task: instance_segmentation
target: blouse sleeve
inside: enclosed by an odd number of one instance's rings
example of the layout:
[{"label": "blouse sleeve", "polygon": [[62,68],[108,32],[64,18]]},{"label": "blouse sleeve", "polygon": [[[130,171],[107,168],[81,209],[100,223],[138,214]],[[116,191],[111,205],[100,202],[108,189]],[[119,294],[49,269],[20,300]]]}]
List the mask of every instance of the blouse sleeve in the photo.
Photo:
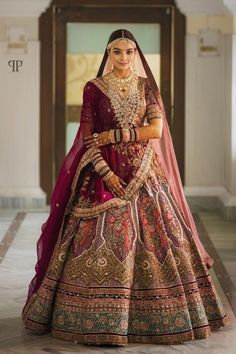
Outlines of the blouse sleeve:
[{"label": "blouse sleeve", "polygon": [[81,111],[81,116],[80,123],[83,127],[82,132],[83,130],[83,137],[87,136],[92,134],[94,129],[94,119],[95,115],[94,100],[95,99],[94,90],[93,84],[91,82],[87,82],[84,87],[83,94],[83,101]]},{"label": "blouse sleeve", "polygon": [[[96,115],[96,107],[95,103],[96,95],[96,86],[92,83],[89,81],[85,84],[83,94],[83,102],[81,110],[81,119],[80,123],[82,128],[82,137],[84,140],[84,137],[91,135],[94,133],[94,122]],[[97,162],[98,164],[97,157],[101,162],[101,159],[103,159],[105,164],[105,159],[103,155],[102,147],[97,148],[95,147],[90,147],[86,149],[90,151],[90,162],[94,165],[94,169],[97,173],[96,166]],[[107,169],[108,171],[108,166]]]},{"label": "blouse sleeve", "polygon": [[158,118],[162,120],[163,116],[161,108],[151,88],[150,84],[147,79],[146,81],[145,90],[146,109],[146,114],[147,122],[148,122],[152,119]]}]

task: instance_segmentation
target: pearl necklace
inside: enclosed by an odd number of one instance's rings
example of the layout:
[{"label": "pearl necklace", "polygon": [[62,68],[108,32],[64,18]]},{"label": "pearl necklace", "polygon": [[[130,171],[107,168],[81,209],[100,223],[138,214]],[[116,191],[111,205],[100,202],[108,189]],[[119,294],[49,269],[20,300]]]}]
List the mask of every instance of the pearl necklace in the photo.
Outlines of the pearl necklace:
[{"label": "pearl necklace", "polygon": [[114,85],[122,92],[126,92],[130,87],[134,77],[134,73],[132,71],[131,73],[128,77],[124,78],[118,78],[112,71],[107,77],[108,80],[110,84]]}]

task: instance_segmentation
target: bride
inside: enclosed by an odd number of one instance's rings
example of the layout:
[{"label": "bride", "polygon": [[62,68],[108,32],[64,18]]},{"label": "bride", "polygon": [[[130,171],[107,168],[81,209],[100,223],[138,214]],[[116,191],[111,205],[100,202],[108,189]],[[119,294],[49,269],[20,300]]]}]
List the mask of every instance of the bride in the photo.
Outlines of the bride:
[{"label": "bride", "polygon": [[37,334],[50,332],[51,336],[86,344],[107,344],[123,346],[131,342],[174,344],[209,336],[211,332],[229,323],[209,273],[212,261],[201,243],[189,208],[184,195],[172,142],[161,97],[152,73],[134,36],[126,29],[118,29],[111,34],[96,78],[86,82],[84,89],[80,126],[73,145],[63,163],[53,192],[48,220],[42,226],[42,233],[37,244],[38,257],[35,276],[30,284],[27,301],[21,314],[26,328]]}]

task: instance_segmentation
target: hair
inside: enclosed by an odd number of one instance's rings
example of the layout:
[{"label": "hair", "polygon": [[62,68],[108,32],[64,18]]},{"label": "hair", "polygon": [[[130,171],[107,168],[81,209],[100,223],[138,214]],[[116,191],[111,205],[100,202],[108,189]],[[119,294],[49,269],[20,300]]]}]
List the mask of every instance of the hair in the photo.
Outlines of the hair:
[{"label": "hair", "polygon": [[115,31],[111,33],[111,34],[108,41],[107,45],[113,41],[119,38],[126,38],[131,40],[136,43],[136,39],[135,38],[131,32],[125,29],[119,29]]}]

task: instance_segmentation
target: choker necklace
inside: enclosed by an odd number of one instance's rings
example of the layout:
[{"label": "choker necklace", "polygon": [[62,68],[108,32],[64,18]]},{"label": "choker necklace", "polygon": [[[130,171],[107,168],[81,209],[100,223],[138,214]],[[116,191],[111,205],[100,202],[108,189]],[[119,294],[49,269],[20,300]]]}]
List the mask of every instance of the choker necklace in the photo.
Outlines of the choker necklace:
[{"label": "choker necklace", "polygon": [[121,92],[125,92],[129,89],[134,77],[134,73],[132,71],[129,76],[125,78],[119,78],[113,73],[115,72],[111,72],[110,75],[107,76],[109,83],[115,85]]}]

